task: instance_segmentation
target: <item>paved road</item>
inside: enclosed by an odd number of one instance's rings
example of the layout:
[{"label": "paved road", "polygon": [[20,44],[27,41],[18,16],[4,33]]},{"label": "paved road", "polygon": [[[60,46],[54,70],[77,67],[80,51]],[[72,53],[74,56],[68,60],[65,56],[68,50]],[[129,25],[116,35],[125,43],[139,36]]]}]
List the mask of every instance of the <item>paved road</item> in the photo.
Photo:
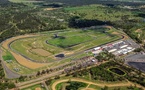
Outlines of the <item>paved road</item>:
[{"label": "paved road", "polygon": [[24,88],[30,85],[31,83],[31,85],[35,85],[37,83],[41,83],[46,80],[48,79],[46,78],[54,77],[54,76],[62,74],[63,70],[59,70],[61,71],[54,72],[48,75],[42,76],[36,79],[32,80],[19,83],[16,84],[16,86],[20,89]]},{"label": "paved road", "polygon": [[11,79],[17,78],[21,76],[20,75],[12,71],[8,68],[3,60],[2,55],[2,51],[0,47],[0,59],[2,62],[2,63],[5,73],[6,78]]}]

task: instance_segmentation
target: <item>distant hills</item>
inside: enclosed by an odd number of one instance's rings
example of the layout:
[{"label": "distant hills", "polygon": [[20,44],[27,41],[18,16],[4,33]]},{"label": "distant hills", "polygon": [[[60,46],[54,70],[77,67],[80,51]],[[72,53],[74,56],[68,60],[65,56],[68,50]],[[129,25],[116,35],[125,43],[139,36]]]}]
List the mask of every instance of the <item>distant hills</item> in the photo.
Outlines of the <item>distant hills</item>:
[{"label": "distant hills", "polygon": [[7,0],[0,0],[0,4],[3,3],[5,3],[9,1]]},{"label": "distant hills", "polygon": [[55,2],[59,2],[69,5],[80,5],[93,4],[120,4],[131,5],[144,4],[141,2],[144,2],[145,4],[145,0],[45,0],[45,1],[50,3]]},{"label": "distant hills", "polygon": [[119,5],[117,4],[131,5],[136,5],[140,4],[138,5],[143,4],[145,3],[145,0],[4,0],[0,0],[0,3],[4,3],[9,1],[14,2],[33,2],[31,3],[35,2],[39,2],[40,4],[40,1],[43,1],[49,3],[62,3],[66,5],[70,5],[69,6],[71,5],[74,6],[82,5],[95,4],[112,4]]}]

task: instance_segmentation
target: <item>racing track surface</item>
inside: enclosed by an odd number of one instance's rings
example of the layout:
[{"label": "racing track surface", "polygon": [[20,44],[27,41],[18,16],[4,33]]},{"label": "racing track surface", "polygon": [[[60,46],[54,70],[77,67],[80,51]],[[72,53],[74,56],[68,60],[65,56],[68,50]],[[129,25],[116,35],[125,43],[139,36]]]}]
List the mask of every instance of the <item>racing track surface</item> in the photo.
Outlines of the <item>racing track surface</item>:
[{"label": "racing track surface", "polygon": [[8,39],[3,42],[2,43],[2,47],[3,47],[9,51],[14,57],[17,61],[18,63],[28,68],[33,69],[39,68],[48,65],[45,63],[40,63],[32,62],[32,61],[28,59],[13,51],[9,48],[9,44],[15,40],[23,38],[31,37],[36,36],[38,35],[21,35],[23,36],[19,36]]},{"label": "racing track surface", "polygon": [[[0,56],[0,60],[2,60],[2,65],[4,69],[6,76],[4,77],[11,79],[20,77],[20,75],[12,71],[7,67],[2,58],[2,56]],[[2,51],[0,47],[0,55],[2,55]]]}]

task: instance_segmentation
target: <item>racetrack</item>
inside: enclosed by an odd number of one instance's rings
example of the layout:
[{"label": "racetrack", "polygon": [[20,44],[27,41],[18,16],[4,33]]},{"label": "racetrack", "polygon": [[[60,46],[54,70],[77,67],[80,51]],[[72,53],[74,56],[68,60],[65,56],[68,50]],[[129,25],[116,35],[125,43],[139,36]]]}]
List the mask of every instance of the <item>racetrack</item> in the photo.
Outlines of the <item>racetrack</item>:
[{"label": "racetrack", "polygon": [[15,40],[23,38],[31,37],[38,36],[36,35],[21,35],[23,36],[19,36],[11,38],[6,40],[2,43],[2,47],[8,50],[14,57],[17,61],[17,62],[26,67],[32,69],[34,69],[46,66],[48,64],[44,63],[39,63],[33,62],[30,60],[17,53],[10,49],[9,44]]},{"label": "racetrack", "polygon": [[[25,54],[23,53],[19,53],[19,51],[16,51],[16,49],[11,48],[10,44],[15,41],[19,39],[21,39],[25,38],[26,40],[30,40],[27,38],[39,36],[38,35],[34,35],[34,34],[32,35],[23,35],[15,37],[8,39],[3,42],[2,43],[2,47],[9,51],[16,60],[17,62],[26,67],[32,69],[34,69],[42,67],[48,65],[48,63],[46,63],[45,64],[43,60],[47,60],[45,61],[47,62],[49,58],[51,62],[52,59],[53,61],[53,59],[50,54],[52,53],[48,53],[46,49],[47,49],[48,48],[49,47],[44,45],[44,47],[42,48],[46,48],[44,49],[38,48],[39,49],[35,48],[37,49],[31,49],[32,52],[33,50],[34,55],[32,54],[30,54],[26,52]],[[115,33],[116,37],[112,37],[107,34],[107,35],[103,33],[99,32],[98,32],[94,34],[94,31],[90,31],[90,33],[84,34],[84,31],[83,34],[83,39],[82,36],[78,42],[78,39],[76,43],[75,39],[76,41],[76,38],[68,38],[68,40],[69,42],[66,43],[70,44],[70,41],[73,40],[75,41],[73,41],[74,43],[72,44],[76,44],[81,41],[85,39],[84,38],[85,36],[84,35],[91,34],[90,37],[90,38],[85,38],[88,40],[81,43],[83,44],[81,44],[74,46],[73,47],[74,51],[70,52],[70,51],[66,53],[65,54],[65,55],[70,54],[72,55],[68,55],[68,57],[73,56],[75,55],[71,52],[76,52],[77,54],[80,53],[85,52],[83,51],[89,48],[93,48],[91,47],[96,46],[102,44],[111,42],[117,39],[121,39],[119,35],[116,35],[116,33]],[[61,49],[58,51],[59,48],[58,47],[50,46],[48,50],[52,52],[57,55],[57,54],[62,53],[64,53],[65,52]],[[70,34],[69,36],[75,36],[72,34],[82,34],[82,32],[68,32],[66,33],[59,33],[59,35]],[[23,52],[25,48],[21,48],[23,47],[19,46],[20,47],[16,46],[23,42],[18,42],[20,43],[13,44],[18,50],[21,49],[20,51]],[[53,45],[57,45],[54,41],[53,39],[52,42],[55,44]],[[114,30],[109,32],[110,33],[114,32]],[[97,36],[98,34],[97,39],[96,38],[96,34]],[[90,41],[93,43],[88,42]],[[96,40],[94,40],[95,37]],[[39,42],[40,44],[42,43],[40,42]],[[107,36],[108,38],[105,37]],[[101,41],[99,40],[102,39]],[[38,46],[39,47],[42,45]],[[25,56],[30,56],[28,57]],[[38,58],[38,63],[37,61]],[[91,40],[89,39],[91,38]],[[36,42],[35,44],[37,44]],[[50,61],[49,63],[50,65]],[[94,36],[91,36],[92,35]],[[69,40],[70,39],[72,40]],[[31,41],[30,42],[31,44]],[[34,58],[31,58],[32,57]]]}]

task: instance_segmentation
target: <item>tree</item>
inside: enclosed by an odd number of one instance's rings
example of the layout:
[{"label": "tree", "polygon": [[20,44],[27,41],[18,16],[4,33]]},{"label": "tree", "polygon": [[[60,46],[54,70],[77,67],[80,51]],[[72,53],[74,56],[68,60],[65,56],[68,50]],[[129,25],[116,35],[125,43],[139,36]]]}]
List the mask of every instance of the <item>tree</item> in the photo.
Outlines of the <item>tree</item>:
[{"label": "tree", "polygon": [[49,80],[45,81],[46,85],[50,85],[52,81],[50,78]]},{"label": "tree", "polygon": [[41,74],[39,70],[36,75],[37,76],[39,76]]},{"label": "tree", "polygon": [[100,90],[108,90],[108,87],[106,85],[105,87]]},{"label": "tree", "polygon": [[137,48],[133,51],[136,52],[140,52],[144,50],[141,48]]}]

